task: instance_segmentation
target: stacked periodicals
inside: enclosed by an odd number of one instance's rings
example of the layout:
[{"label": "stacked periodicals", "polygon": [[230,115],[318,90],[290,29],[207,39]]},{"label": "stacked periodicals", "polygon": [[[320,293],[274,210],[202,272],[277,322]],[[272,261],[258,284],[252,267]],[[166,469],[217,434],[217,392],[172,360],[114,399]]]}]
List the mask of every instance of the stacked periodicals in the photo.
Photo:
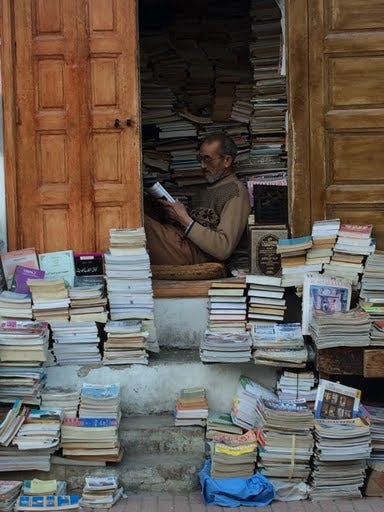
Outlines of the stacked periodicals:
[{"label": "stacked periodicals", "polygon": [[384,344],[384,320],[377,320],[372,322],[371,326],[370,335],[370,344],[376,346],[383,346]]},{"label": "stacked periodicals", "polygon": [[271,322],[283,321],[286,308],[286,302],[284,296],[285,291],[281,283],[281,278],[277,277],[260,275],[246,275],[248,303],[248,308],[247,315],[249,323],[264,321],[273,321]]},{"label": "stacked periodicals", "polygon": [[48,353],[48,344],[49,334],[48,325],[45,321],[39,323],[8,320],[0,323],[0,360],[3,365],[10,366],[38,366],[47,361]]},{"label": "stacked periodicals", "polygon": [[181,390],[179,398],[176,400],[175,413],[175,426],[188,426],[192,425],[205,426],[208,415],[208,403],[206,389],[199,387],[195,387],[193,388],[186,388]]},{"label": "stacked periodicals", "polygon": [[219,432],[215,433],[211,441],[209,442],[211,454],[211,478],[251,477],[255,472],[255,463],[256,465],[258,438],[255,430],[250,430],[244,434],[235,434]]},{"label": "stacked periodicals", "polygon": [[269,366],[304,367],[308,359],[308,355],[301,330],[301,325],[296,323],[281,323],[283,324],[270,323],[270,324],[258,322],[251,325],[251,329],[254,350],[253,357],[255,364],[267,365]]},{"label": "stacked periodicals", "polygon": [[240,279],[235,281],[215,281],[211,283],[211,287],[208,291],[209,299],[209,313],[208,330],[212,332],[230,332],[245,331],[246,321],[246,298],[245,294],[246,284]]},{"label": "stacked periodicals", "polygon": [[314,423],[314,417],[305,400],[295,400],[285,401],[260,399],[257,404],[257,410],[262,427],[263,437],[263,445],[259,451],[259,459],[258,468],[263,475],[269,478],[296,480],[306,481],[310,472],[310,460],[313,450],[313,441],[312,430]]},{"label": "stacked periodicals", "polygon": [[64,279],[57,279],[53,280],[47,279],[28,279],[27,283],[31,291],[33,304],[32,308],[35,319],[49,321],[56,320],[61,321],[68,320],[70,300],[68,294],[68,289],[66,288]]},{"label": "stacked periodicals", "polygon": [[0,318],[5,319],[32,320],[32,302],[31,298],[29,294],[23,294],[5,290],[0,293]]},{"label": "stacked periodicals", "polygon": [[41,405],[41,392],[46,382],[47,376],[45,368],[36,366],[30,368],[21,366],[16,366],[12,367],[0,367],[0,403],[8,403],[12,402],[18,398],[22,399],[25,404]]},{"label": "stacked periodicals", "polygon": [[47,453],[54,453],[57,449],[59,444],[62,415],[60,409],[52,409],[48,410],[42,409],[33,409],[30,410],[12,442],[13,445],[17,445],[18,449],[22,451],[27,450],[41,450]]},{"label": "stacked periodicals", "polygon": [[15,512],[28,512],[40,510],[48,511],[49,510],[57,511],[66,510],[79,510],[80,496],[73,494],[68,495],[24,495],[19,497],[15,506]]},{"label": "stacked periodicals", "polygon": [[312,247],[306,252],[306,264],[329,264],[333,253],[333,248],[336,242],[340,226],[340,219],[333,219],[329,220],[315,221],[312,228]]},{"label": "stacked periodicals", "polygon": [[370,462],[374,462],[383,463],[384,461],[384,406],[365,406],[370,416],[370,429],[371,435],[372,451],[370,457]]},{"label": "stacked periodicals", "polygon": [[107,339],[104,344],[104,348],[103,365],[129,364],[148,364],[147,343],[146,343],[149,333],[143,329],[142,321],[137,320],[108,321],[104,329],[107,334]]},{"label": "stacked periodicals", "polygon": [[88,277],[77,285],[75,279],[75,286],[69,289],[70,305],[69,313],[71,322],[98,322],[105,323],[107,320],[107,299],[105,295],[105,285],[104,278],[92,278]]},{"label": "stacked periodicals", "polygon": [[100,362],[101,358],[100,352],[98,348],[100,341],[97,325],[94,321],[73,322],[51,322],[52,336],[54,342],[53,347],[54,356],[58,365],[83,364],[88,364]]},{"label": "stacked periodicals", "polygon": [[251,356],[252,339],[248,331],[240,332],[216,332],[206,331],[203,339],[200,345],[200,357],[203,362],[237,363],[248,362]]},{"label": "stacked periodicals", "polygon": [[85,476],[85,485],[83,489],[80,504],[83,507],[109,509],[123,496],[124,490],[119,484],[118,477],[113,475],[109,476]]},{"label": "stacked periodicals", "polygon": [[285,370],[281,376],[277,384],[277,394],[280,400],[284,401],[287,400],[292,400],[303,399],[309,402],[315,402],[317,391],[317,381],[313,371],[287,371]]},{"label": "stacked periodicals", "polygon": [[309,332],[316,345],[317,349],[321,349],[344,346],[347,347],[353,347],[366,346],[370,344],[370,336],[371,322],[368,314],[359,308],[356,308],[349,311],[329,314],[322,311],[314,311],[311,319],[309,323]]},{"label": "stacked periodicals", "polygon": [[75,418],[77,415],[79,403],[80,396],[78,391],[68,390],[63,389],[59,388],[50,388],[46,387],[43,391],[41,395],[41,408],[46,409],[57,408],[61,410],[63,418]]},{"label": "stacked periodicals", "polygon": [[372,320],[384,320],[384,253],[379,251],[378,251],[368,257],[365,263],[364,273],[362,277],[360,296],[360,305],[370,316]]},{"label": "stacked periodicals", "polygon": [[23,483],[22,481],[10,481],[12,480],[6,481],[2,480],[0,483],[0,510],[3,512],[11,512],[13,509],[21,490]]},{"label": "stacked periodicals", "polygon": [[306,257],[308,250],[311,249],[313,244],[311,236],[304,236],[304,237],[285,239],[279,239],[277,243],[276,253],[281,255],[282,277],[282,286],[287,287],[294,286],[300,290],[303,285],[304,277],[308,272],[321,272],[323,267],[322,263],[310,263]]},{"label": "stacked periodicals", "polygon": [[208,417],[207,421],[206,436],[207,439],[212,439],[215,433],[243,434],[243,429],[233,423],[230,413],[222,412],[210,411]]}]

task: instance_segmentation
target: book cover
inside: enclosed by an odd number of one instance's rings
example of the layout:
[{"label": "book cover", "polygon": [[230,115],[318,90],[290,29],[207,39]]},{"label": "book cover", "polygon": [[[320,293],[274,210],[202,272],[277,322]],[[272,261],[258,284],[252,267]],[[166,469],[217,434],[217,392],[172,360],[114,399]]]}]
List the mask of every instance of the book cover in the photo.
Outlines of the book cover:
[{"label": "book cover", "polygon": [[0,255],[4,275],[8,289],[11,289],[12,281],[16,267],[19,265],[30,268],[38,269],[39,267],[37,256],[34,248],[29,248],[20,250],[4,253]]},{"label": "book cover", "polygon": [[12,281],[11,287],[11,291],[22,294],[30,294],[30,290],[26,280],[30,279],[43,279],[45,276],[45,271],[35,268],[31,268],[20,265],[17,265],[14,274]]},{"label": "book cover", "polygon": [[73,252],[71,249],[66,251],[61,251],[39,254],[40,269],[45,271],[45,278],[53,280],[62,278],[66,281],[66,286],[73,287],[75,275],[75,269]]},{"label": "book cover", "polygon": [[362,225],[342,224],[338,233],[339,237],[363,238],[370,238],[372,232],[372,228],[373,228],[372,224]]},{"label": "book cover", "polygon": [[74,256],[75,272],[76,276],[82,277],[93,276],[103,276],[104,272],[103,263],[103,257],[102,253],[75,253]]},{"label": "book cover", "polygon": [[252,229],[250,232],[251,258],[251,273],[264,275],[275,276],[280,275],[281,271],[281,258],[279,254],[277,254],[276,250],[279,239],[286,239],[288,236],[288,230],[256,229]]},{"label": "book cover", "polygon": [[361,391],[357,389],[329,381],[320,378],[315,403],[315,409],[314,411],[316,419],[323,419],[342,420],[356,418],[358,415],[361,395]]}]

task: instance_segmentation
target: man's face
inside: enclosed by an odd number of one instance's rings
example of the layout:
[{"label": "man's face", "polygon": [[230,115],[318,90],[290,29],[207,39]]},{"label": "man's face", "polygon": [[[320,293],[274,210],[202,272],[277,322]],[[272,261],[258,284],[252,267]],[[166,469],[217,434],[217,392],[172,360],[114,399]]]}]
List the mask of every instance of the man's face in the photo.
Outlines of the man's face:
[{"label": "man's face", "polygon": [[209,142],[201,144],[199,155],[200,164],[206,180],[212,184],[228,173],[232,166],[232,158],[228,155],[223,157],[220,153],[220,141]]}]

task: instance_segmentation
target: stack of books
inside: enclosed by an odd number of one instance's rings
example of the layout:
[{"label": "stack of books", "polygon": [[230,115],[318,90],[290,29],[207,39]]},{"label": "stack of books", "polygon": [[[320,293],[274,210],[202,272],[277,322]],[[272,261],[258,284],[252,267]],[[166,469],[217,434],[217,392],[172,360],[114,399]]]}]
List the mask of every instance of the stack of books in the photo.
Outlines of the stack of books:
[{"label": "stack of books", "polygon": [[324,273],[330,275],[344,278],[350,280],[352,284],[356,287],[361,275],[364,270],[364,261],[365,257],[375,252],[375,241],[371,237],[372,229],[372,225],[360,225],[342,224],[339,231],[338,236],[333,255],[329,264],[324,265]]},{"label": "stack of books", "polygon": [[43,391],[41,395],[41,408],[46,409],[57,408],[61,410],[63,418],[75,418],[77,415],[79,403],[80,396],[78,391],[69,390],[65,390],[60,388],[46,387]]},{"label": "stack of books", "polygon": [[298,400],[303,399],[310,403],[314,403],[316,398],[317,388],[317,379],[316,379],[313,371],[299,371],[295,372],[291,371],[284,371],[277,384],[277,395],[281,401],[290,400]]},{"label": "stack of books", "polygon": [[211,478],[227,478],[240,477],[247,478],[252,476],[255,472],[255,467],[257,455],[257,435],[254,430],[250,430],[244,434],[235,434],[218,432],[213,435],[212,441],[210,441],[211,461]]},{"label": "stack of books", "polygon": [[379,251],[369,255],[365,263],[364,273],[362,277],[360,296],[360,305],[370,316],[372,320],[384,320],[384,253]]},{"label": "stack of books", "polygon": [[85,364],[97,363],[101,361],[101,357],[99,349],[100,340],[97,325],[94,321],[58,322],[51,322],[52,336],[54,342],[53,347],[53,352],[58,365]]},{"label": "stack of books", "polygon": [[60,438],[61,421],[62,417],[60,409],[52,409],[48,410],[42,409],[31,409],[24,422],[13,439],[12,444],[17,446],[19,450],[38,450],[50,454],[54,453],[57,449],[59,444]]},{"label": "stack of books", "polygon": [[32,405],[40,405],[41,401],[41,393],[46,382],[47,376],[45,368],[36,366],[31,368],[22,366],[16,366],[12,367],[0,367],[0,403],[9,403],[19,398],[23,400],[24,403]]},{"label": "stack of books", "polygon": [[196,387],[194,388],[186,388],[181,390],[179,398],[176,400],[175,415],[175,426],[188,426],[192,425],[205,426],[208,415],[208,402],[205,388]]},{"label": "stack of books", "polygon": [[210,299],[209,304],[209,313],[208,330],[212,332],[230,332],[245,331],[246,321],[246,295],[245,297],[246,284],[242,281],[218,281],[212,282],[208,294]]},{"label": "stack of books", "polygon": [[28,496],[35,496],[58,495],[67,495],[67,482],[60,480],[42,480],[35,478],[32,480],[24,480],[21,495]]},{"label": "stack of books", "polygon": [[44,320],[49,322],[54,320],[63,321],[68,320],[69,314],[69,307],[70,301],[64,279],[29,279],[27,283],[31,291],[33,303],[32,307],[35,320]]},{"label": "stack of books", "polygon": [[370,417],[370,431],[371,435],[372,451],[370,457],[370,462],[379,463],[384,463],[384,406],[365,406],[365,408],[368,412]]},{"label": "stack of books", "polygon": [[286,302],[284,296],[285,291],[282,285],[280,277],[257,275],[246,275],[248,303],[248,312],[247,310],[248,323],[261,322],[259,321],[274,322],[283,321],[286,308]]},{"label": "stack of books", "polygon": [[372,322],[370,333],[370,337],[371,343],[369,344],[376,346],[383,346],[384,344],[384,320],[377,320]]},{"label": "stack of books", "polygon": [[80,503],[81,507],[109,509],[122,497],[124,490],[120,485],[117,476],[85,476],[85,485],[82,492]]},{"label": "stack of books", "polygon": [[47,361],[48,353],[49,330],[46,322],[37,323],[7,320],[1,323],[0,328],[0,359],[4,366],[16,366],[20,365],[29,367],[38,366]]},{"label": "stack of books", "polygon": [[98,322],[105,323],[107,320],[107,313],[106,309],[107,305],[107,299],[105,296],[105,288],[104,277],[99,278],[87,278],[87,281],[83,280],[81,285],[73,287],[69,289],[70,305],[70,318],[72,322],[82,322],[86,321],[91,322]]},{"label": "stack of books", "polygon": [[4,512],[11,512],[14,508],[14,506],[20,493],[23,483],[22,481],[2,480],[0,483],[0,510]]},{"label": "stack of books", "polygon": [[31,320],[33,315],[32,310],[32,302],[31,298],[29,294],[23,294],[5,290],[0,293],[0,318],[5,319]]},{"label": "stack of books", "polygon": [[244,123],[249,123],[253,113],[253,106],[251,102],[252,94],[252,83],[241,83],[235,86],[235,100],[232,106],[231,119],[237,121]]},{"label": "stack of books", "polygon": [[143,329],[142,321],[138,320],[108,321],[104,329],[107,334],[107,339],[104,345],[103,365],[129,364],[148,364],[148,355],[146,351],[147,346],[146,341],[149,333]]},{"label": "stack of books", "polygon": [[213,439],[214,434],[219,433],[236,434],[240,435],[243,433],[243,429],[233,423],[230,413],[222,412],[210,411],[208,416],[206,430],[206,437],[208,440]]},{"label": "stack of books", "polygon": [[314,442],[311,430],[315,424],[313,414],[304,400],[297,400],[285,401],[260,399],[257,406],[263,433],[263,445],[260,449],[258,469],[266,477],[280,480],[284,479],[305,481],[308,477],[310,472],[310,459],[312,455]]},{"label": "stack of books", "polygon": [[251,358],[252,339],[248,331],[240,332],[217,332],[206,331],[203,339],[200,345],[200,358],[202,362],[233,363],[239,363],[248,362]]},{"label": "stack of books", "polygon": [[273,324],[257,323],[252,324],[253,354],[254,363],[268,366],[305,367],[308,359],[308,354],[301,331],[301,325],[296,323],[290,324],[286,323],[280,324]]},{"label": "stack of books", "polygon": [[308,250],[312,248],[312,236],[304,236],[304,237],[285,239],[279,239],[277,244],[276,253],[281,255],[282,277],[282,286],[287,287],[294,286],[300,290],[303,285],[304,277],[307,272],[321,272],[323,267],[322,263],[308,263],[306,256]]},{"label": "stack of books", "polygon": [[59,511],[64,510],[79,510],[80,501],[80,497],[74,493],[70,495],[43,495],[21,496],[18,499],[14,510],[22,512],[28,512],[42,510],[46,511],[49,510]]},{"label": "stack of books", "polygon": [[39,471],[50,471],[50,463],[51,457],[49,451],[41,450],[20,450],[14,446],[8,446],[6,447],[0,446],[0,472],[10,472],[34,470]]},{"label": "stack of books", "polygon": [[314,221],[312,229],[312,248],[307,251],[306,256],[306,264],[329,264],[333,253],[333,248],[336,242],[340,226],[340,219],[334,219],[330,220]]},{"label": "stack of books", "polygon": [[316,345],[317,349],[329,348],[342,346],[351,347],[368,346],[370,343],[370,338],[371,322],[368,314],[359,308],[356,308],[349,311],[330,314],[322,311],[314,311],[309,324],[309,332]]}]

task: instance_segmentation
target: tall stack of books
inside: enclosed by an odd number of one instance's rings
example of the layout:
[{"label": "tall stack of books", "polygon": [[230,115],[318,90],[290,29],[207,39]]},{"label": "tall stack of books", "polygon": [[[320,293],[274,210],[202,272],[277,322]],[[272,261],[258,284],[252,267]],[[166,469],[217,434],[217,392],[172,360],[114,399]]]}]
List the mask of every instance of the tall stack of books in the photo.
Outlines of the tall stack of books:
[{"label": "tall stack of books", "polygon": [[87,364],[96,363],[101,361],[101,357],[99,349],[100,340],[97,325],[94,321],[71,322],[51,322],[52,336],[54,342],[53,347],[54,356],[58,365],[83,364]]},{"label": "tall stack of books", "polygon": [[148,364],[148,355],[146,351],[147,346],[146,341],[149,334],[147,331],[144,331],[142,321],[138,320],[117,320],[107,322],[105,329],[108,338],[104,344],[104,348],[103,365],[130,364]]},{"label": "tall stack of books", "polygon": [[0,509],[4,512],[11,512],[14,508],[14,506],[20,493],[23,483],[22,481],[6,481],[2,480],[0,484]]},{"label": "tall stack of books", "polygon": [[251,357],[252,340],[250,335],[247,331],[241,332],[216,332],[206,331],[203,339],[200,345],[200,357],[203,362],[237,363],[248,362]]},{"label": "tall stack of books", "polygon": [[208,291],[209,299],[209,313],[208,330],[212,332],[244,332],[246,325],[246,297],[245,295],[246,285],[244,281],[220,281],[212,282]]},{"label": "tall stack of books", "polygon": [[181,390],[179,398],[176,400],[175,415],[175,426],[188,426],[192,425],[205,426],[207,421],[208,413],[208,403],[206,391],[204,388],[198,387],[186,388]]},{"label": "tall stack of books", "polygon": [[378,251],[373,254],[369,255],[365,263],[364,273],[362,278],[360,296],[360,307],[369,314],[372,320],[384,320],[384,252]]},{"label": "tall stack of books", "polygon": [[85,485],[83,489],[80,504],[83,507],[109,509],[122,497],[124,490],[120,485],[117,476],[85,476]]},{"label": "tall stack of books", "polygon": [[306,256],[308,250],[312,248],[312,236],[304,236],[304,237],[285,239],[279,239],[277,244],[276,253],[281,255],[282,277],[282,286],[287,287],[293,286],[301,290],[306,273],[311,272],[321,272],[323,267],[322,263],[308,263]]},{"label": "tall stack of books", "polygon": [[283,321],[286,308],[286,302],[284,296],[285,289],[282,285],[280,277],[257,275],[246,275],[248,303],[248,312],[247,310],[248,323],[264,321],[274,322]]},{"label": "tall stack of books", "polygon": [[300,368],[307,366],[308,354],[303,337],[300,324],[286,324],[288,323],[278,324],[254,323],[252,326],[252,335],[254,352],[253,357],[255,364],[270,366]]},{"label": "tall stack of books", "polygon": [[330,220],[314,221],[312,228],[312,248],[309,249],[306,254],[306,264],[329,264],[333,253],[333,248],[336,242],[340,226],[340,219],[334,219]]},{"label": "tall stack of books", "polygon": [[63,279],[29,279],[27,283],[31,291],[33,304],[32,308],[35,320],[42,320],[50,322],[54,320],[63,321],[68,320],[69,314],[69,308],[70,300],[68,294],[68,290]]},{"label": "tall stack of books", "polygon": [[86,283],[83,279],[82,284],[69,289],[70,305],[69,313],[71,322],[98,322],[105,323],[107,320],[107,313],[106,309],[107,305],[107,299],[105,295],[105,288],[104,278],[88,278]]},{"label": "tall stack of books", "polygon": [[57,408],[61,410],[63,418],[75,418],[77,415],[79,403],[80,396],[78,391],[68,390],[62,389],[60,388],[46,387],[43,391],[41,395],[41,408],[46,409]]},{"label": "tall stack of books", "polygon": [[224,478],[241,477],[245,478],[250,477],[255,473],[255,464],[256,464],[258,440],[255,430],[250,430],[244,434],[235,434],[218,432],[213,435],[212,441],[210,441],[211,461],[211,474],[212,478]]},{"label": "tall stack of books", "polygon": [[33,316],[32,309],[32,302],[31,298],[29,294],[23,294],[5,290],[0,293],[0,318],[4,319],[27,320],[31,320]]},{"label": "tall stack of books", "polygon": [[298,400],[303,399],[308,403],[314,403],[316,398],[317,390],[317,379],[316,379],[313,371],[287,371],[285,370],[281,376],[277,384],[277,395],[281,401],[290,400]]}]

